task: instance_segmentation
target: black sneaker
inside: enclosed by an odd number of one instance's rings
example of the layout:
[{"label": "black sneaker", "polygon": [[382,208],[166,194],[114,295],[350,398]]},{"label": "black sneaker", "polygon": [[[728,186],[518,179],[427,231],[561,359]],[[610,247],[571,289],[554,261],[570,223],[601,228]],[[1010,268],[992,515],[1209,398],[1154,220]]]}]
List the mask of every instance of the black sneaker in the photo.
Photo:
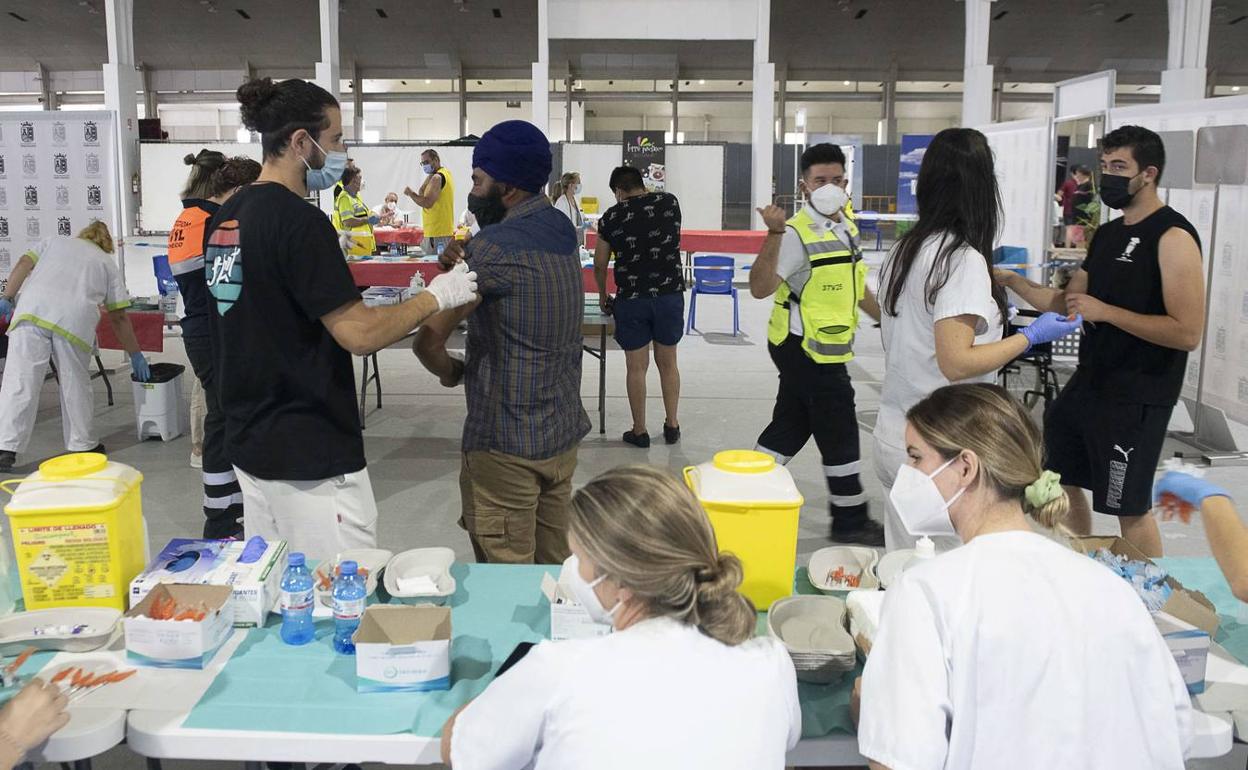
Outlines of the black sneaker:
[{"label": "black sneaker", "polygon": [[679,426],[670,426],[665,423],[663,427],[663,433],[666,444],[670,445],[675,444],[680,441],[681,431]]},{"label": "black sneaker", "polygon": [[831,527],[830,538],[832,542],[873,547],[885,547],[884,529],[881,524],[870,518],[864,518],[849,525],[841,525],[834,519]]},{"label": "black sneaker", "polygon": [[622,438],[624,442],[640,448],[650,448],[650,438],[648,433],[635,434],[632,430],[624,433]]},{"label": "black sneaker", "polygon": [[15,465],[16,455],[14,451],[0,450],[0,472],[10,472]]}]

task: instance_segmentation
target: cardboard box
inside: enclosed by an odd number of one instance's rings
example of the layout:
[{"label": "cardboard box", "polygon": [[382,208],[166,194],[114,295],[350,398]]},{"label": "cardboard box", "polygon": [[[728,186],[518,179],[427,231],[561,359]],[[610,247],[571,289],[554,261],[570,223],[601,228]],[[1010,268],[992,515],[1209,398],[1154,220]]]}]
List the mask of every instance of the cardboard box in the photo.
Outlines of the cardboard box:
[{"label": "cardboard box", "polygon": [[374,605],[367,608],[355,633],[357,685],[357,692],[425,691],[450,689],[451,608],[426,605]]},{"label": "cardboard box", "polygon": [[1178,666],[1190,695],[1204,693],[1207,662],[1211,639],[1209,634],[1192,625],[1164,612],[1154,614],[1154,620]]},{"label": "cardboard box", "polygon": [[285,541],[270,541],[260,554],[249,553],[247,562],[241,561],[249,543],[238,541],[191,539],[178,538],[170,541],[144,571],[130,582],[130,607],[136,607],[156,585],[171,583],[228,586],[233,590],[233,625],[237,627],[262,627],[279,596],[281,578],[287,563],[287,546]]},{"label": "cardboard box", "polygon": [[576,600],[570,586],[568,566],[565,561],[557,580],[548,573],[544,575],[541,584],[541,590],[550,603],[550,611],[551,639],[556,641],[570,639],[581,639],[605,636],[612,632],[612,625],[596,623],[589,615],[588,611]]},{"label": "cardboard box", "polygon": [[362,292],[361,296],[366,306],[381,306],[398,305],[410,298],[411,294],[409,288],[391,287],[372,287]]},{"label": "cardboard box", "polygon": [[[1167,577],[1166,582],[1174,592],[1160,611],[1196,627],[1212,637],[1216,636],[1220,621],[1213,603],[1200,592],[1188,590],[1178,581],[1171,577]],[[1129,542],[1119,537],[1080,537],[1070,539],[1071,547],[1084,554],[1090,554],[1102,548],[1106,548],[1115,555],[1123,556],[1129,560],[1154,563]]]},{"label": "cardboard box", "polygon": [[[200,669],[205,668],[233,631],[232,590],[227,586],[161,584],[152,589],[139,604],[124,615],[123,622],[127,658],[141,664],[158,667]],[[203,608],[207,613],[203,620],[158,620],[147,617],[154,603],[169,599],[184,607]]]}]

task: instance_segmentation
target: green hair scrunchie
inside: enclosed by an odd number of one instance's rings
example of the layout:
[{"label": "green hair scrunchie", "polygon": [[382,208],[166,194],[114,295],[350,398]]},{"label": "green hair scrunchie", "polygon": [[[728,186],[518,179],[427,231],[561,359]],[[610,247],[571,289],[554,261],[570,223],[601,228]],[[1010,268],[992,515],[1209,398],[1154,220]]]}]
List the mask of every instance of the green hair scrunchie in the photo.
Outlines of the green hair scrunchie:
[{"label": "green hair scrunchie", "polygon": [[1025,500],[1034,508],[1039,508],[1060,497],[1063,492],[1060,474],[1050,470],[1044,470],[1036,481],[1026,487],[1024,491]]}]

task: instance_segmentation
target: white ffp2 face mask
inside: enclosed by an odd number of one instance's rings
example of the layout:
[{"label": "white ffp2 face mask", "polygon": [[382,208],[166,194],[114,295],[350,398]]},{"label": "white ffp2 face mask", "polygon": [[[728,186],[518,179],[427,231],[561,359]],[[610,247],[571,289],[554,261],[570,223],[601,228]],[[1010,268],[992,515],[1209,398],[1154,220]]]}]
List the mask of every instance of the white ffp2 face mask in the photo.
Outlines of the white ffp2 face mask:
[{"label": "white ffp2 face mask", "polygon": [[578,603],[585,608],[590,617],[594,622],[609,625],[613,625],[613,616],[621,604],[618,600],[609,612],[604,608],[594,589],[599,584],[607,577],[602,575],[589,582],[585,581],[581,576],[579,568],[579,559],[574,553],[565,563],[565,569],[569,570],[570,580],[570,587]]},{"label": "white ffp2 face mask", "polygon": [[930,475],[907,463],[900,467],[889,497],[906,530],[913,536],[958,536],[948,513],[948,508],[957,501],[966,489],[960,489],[949,501],[945,500],[933,479],[951,465],[958,458],[954,457],[944,464]]},{"label": "white ffp2 face mask", "polygon": [[809,197],[811,205],[821,214],[829,218],[844,208],[848,201],[848,193],[838,185],[828,183],[811,192]]}]

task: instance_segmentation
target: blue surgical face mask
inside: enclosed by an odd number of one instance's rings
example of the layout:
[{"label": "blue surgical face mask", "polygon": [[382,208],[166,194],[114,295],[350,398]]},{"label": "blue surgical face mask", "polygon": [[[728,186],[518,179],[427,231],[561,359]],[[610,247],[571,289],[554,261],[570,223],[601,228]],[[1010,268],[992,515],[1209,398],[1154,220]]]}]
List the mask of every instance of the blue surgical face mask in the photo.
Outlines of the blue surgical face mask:
[{"label": "blue surgical face mask", "polygon": [[329,189],[340,179],[345,169],[347,161],[347,153],[340,151],[327,152],[312,138],[313,144],[324,154],[325,158],[322,168],[312,168],[305,157],[301,159],[307,169],[305,177],[307,189],[311,192]]},{"label": "blue surgical face mask", "polygon": [[432,163],[423,163],[421,167],[423,172],[430,175],[434,173],[434,168]]}]

